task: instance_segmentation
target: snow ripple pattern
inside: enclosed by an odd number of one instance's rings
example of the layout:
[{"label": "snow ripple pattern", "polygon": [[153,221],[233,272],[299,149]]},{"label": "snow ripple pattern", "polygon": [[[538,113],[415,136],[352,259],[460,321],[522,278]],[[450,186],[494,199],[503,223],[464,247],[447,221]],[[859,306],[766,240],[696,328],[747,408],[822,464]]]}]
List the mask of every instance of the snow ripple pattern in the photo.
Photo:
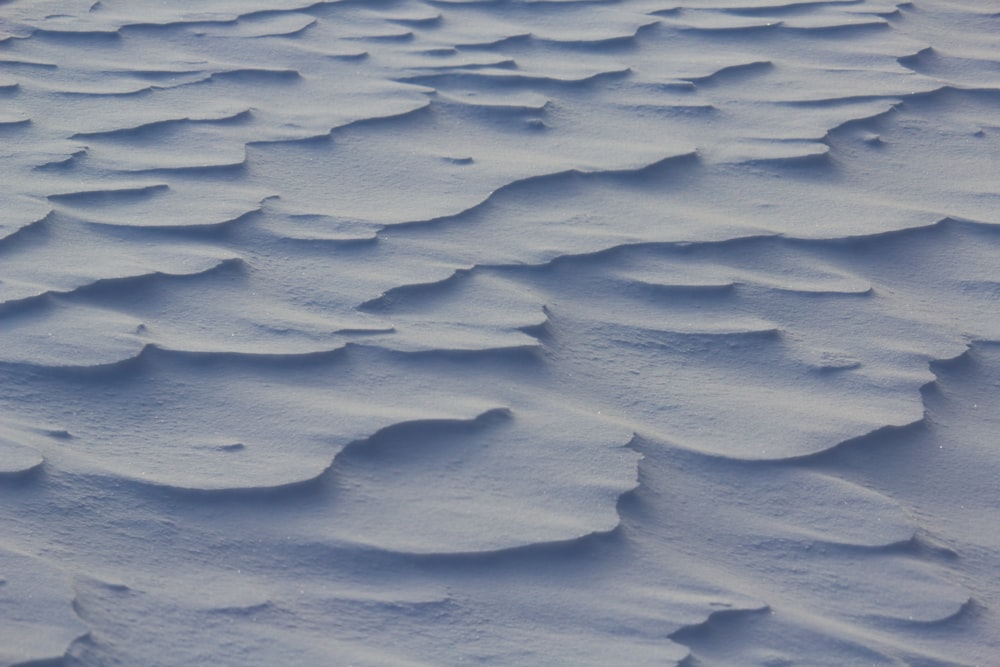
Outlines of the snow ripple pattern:
[{"label": "snow ripple pattern", "polygon": [[1000,656],[997,416],[1000,412],[1000,11],[976,0],[387,0],[378,2],[275,0],[7,0],[0,12],[0,665],[655,665],[981,665]]}]

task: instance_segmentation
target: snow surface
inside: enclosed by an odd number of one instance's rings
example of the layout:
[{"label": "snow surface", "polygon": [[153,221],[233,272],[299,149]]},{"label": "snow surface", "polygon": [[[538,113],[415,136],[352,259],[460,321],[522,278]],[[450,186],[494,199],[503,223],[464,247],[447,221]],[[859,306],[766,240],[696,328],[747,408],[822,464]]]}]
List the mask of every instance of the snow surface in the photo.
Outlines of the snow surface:
[{"label": "snow surface", "polygon": [[993,0],[251,0],[3,0],[0,14],[0,667],[420,665],[943,666],[1000,665],[1000,5]]}]

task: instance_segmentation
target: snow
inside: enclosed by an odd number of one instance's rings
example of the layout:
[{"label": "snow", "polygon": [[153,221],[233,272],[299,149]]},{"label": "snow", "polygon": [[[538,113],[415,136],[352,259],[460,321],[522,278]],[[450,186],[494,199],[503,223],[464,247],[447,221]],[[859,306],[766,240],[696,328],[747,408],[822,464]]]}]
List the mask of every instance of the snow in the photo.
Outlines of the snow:
[{"label": "snow", "polygon": [[1000,656],[997,420],[1000,409],[1000,142],[999,13],[978,0],[571,0],[205,1],[192,8],[148,0],[12,0],[0,3],[0,666],[239,665],[986,665]]}]

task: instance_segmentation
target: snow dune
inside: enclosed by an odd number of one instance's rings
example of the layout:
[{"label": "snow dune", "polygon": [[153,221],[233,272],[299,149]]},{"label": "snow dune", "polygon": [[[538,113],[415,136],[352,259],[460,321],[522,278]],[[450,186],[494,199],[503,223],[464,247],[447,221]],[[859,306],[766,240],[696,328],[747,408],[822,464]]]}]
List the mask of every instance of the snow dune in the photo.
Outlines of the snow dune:
[{"label": "snow dune", "polygon": [[10,0],[0,3],[0,644],[0,665],[92,667],[111,665],[989,665],[1000,659],[1000,538],[997,534],[1000,408],[1000,7],[978,0],[383,0],[212,0],[196,4],[135,0]]}]

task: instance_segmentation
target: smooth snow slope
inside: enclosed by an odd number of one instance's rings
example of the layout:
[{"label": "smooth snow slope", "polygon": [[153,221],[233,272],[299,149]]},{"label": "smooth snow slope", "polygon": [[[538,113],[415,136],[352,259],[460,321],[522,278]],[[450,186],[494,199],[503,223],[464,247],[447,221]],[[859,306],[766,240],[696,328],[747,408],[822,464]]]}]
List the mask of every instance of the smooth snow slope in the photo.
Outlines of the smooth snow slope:
[{"label": "smooth snow slope", "polygon": [[0,17],[0,666],[594,665],[1000,665],[1000,3],[992,0],[442,0],[5,0]]}]

